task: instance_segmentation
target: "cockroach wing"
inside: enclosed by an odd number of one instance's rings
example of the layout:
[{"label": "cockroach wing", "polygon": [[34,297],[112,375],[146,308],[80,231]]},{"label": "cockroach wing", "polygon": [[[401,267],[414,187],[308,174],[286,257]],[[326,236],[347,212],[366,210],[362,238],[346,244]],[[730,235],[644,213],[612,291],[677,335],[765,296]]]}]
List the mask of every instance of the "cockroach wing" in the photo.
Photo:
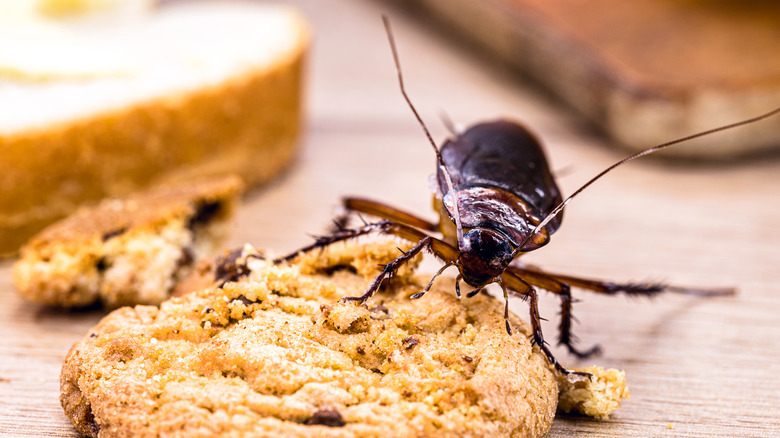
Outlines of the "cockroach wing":
[{"label": "cockroach wing", "polygon": [[[472,187],[491,187],[505,191],[514,196],[527,207],[533,219],[539,222],[563,200],[548,165],[547,160],[538,140],[527,129],[516,123],[502,120],[474,125],[455,138],[447,140],[441,147],[441,155],[449,172],[456,190]],[[544,226],[549,235],[557,230],[562,220],[562,214]],[[438,183],[442,194],[447,194],[448,189],[440,168],[437,172]]]}]

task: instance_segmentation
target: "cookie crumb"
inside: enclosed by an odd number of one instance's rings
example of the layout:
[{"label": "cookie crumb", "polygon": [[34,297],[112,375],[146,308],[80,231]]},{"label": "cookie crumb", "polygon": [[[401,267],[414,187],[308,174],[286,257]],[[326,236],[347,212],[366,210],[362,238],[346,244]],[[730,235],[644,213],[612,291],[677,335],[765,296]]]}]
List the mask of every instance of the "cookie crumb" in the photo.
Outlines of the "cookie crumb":
[{"label": "cookie crumb", "polygon": [[406,350],[410,350],[419,343],[419,340],[412,336],[411,336],[404,338],[402,342],[403,345]]},{"label": "cookie crumb", "polygon": [[574,411],[597,418],[605,418],[620,407],[622,400],[631,398],[627,387],[625,375],[623,371],[592,366],[584,368],[575,368],[574,371],[590,373],[591,377],[558,375],[559,399],[558,410],[565,413]]},{"label": "cookie crumb", "polygon": [[349,303],[337,303],[331,306],[321,306],[321,310],[326,319],[326,324],[331,328],[341,333],[359,333],[367,331],[370,326],[370,313],[366,306],[362,305],[356,305]]}]

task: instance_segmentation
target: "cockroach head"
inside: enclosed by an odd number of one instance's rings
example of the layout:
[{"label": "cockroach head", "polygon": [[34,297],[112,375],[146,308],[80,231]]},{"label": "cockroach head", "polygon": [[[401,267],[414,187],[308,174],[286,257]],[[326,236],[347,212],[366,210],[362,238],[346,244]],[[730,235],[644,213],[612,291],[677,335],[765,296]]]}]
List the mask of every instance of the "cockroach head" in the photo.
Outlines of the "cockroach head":
[{"label": "cockroach head", "polygon": [[464,232],[457,264],[464,279],[470,286],[479,287],[491,282],[497,277],[501,275],[512,260],[513,249],[507,241],[506,237],[494,230],[486,228],[474,228]]}]

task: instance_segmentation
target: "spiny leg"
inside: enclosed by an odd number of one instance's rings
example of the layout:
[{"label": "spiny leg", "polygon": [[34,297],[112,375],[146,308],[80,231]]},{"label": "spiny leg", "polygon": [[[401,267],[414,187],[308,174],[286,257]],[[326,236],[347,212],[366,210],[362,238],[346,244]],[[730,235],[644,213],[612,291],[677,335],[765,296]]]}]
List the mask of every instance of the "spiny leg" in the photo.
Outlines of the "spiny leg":
[{"label": "spiny leg", "polygon": [[566,346],[570,353],[580,358],[586,358],[601,352],[600,345],[594,345],[588,349],[583,351],[574,346],[576,338],[572,333],[572,324],[575,319],[572,313],[572,307],[573,299],[568,285],[562,284],[565,287],[563,292],[559,294],[561,301],[561,307],[559,329],[559,335],[558,344]]},{"label": "spiny leg", "polygon": [[734,295],[736,292],[734,288],[692,288],[669,285],[661,283],[617,283],[571,276],[562,274],[552,273],[529,267],[521,267],[512,265],[511,268],[517,274],[525,278],[529,275],[535,276],[539,275],[560,281],[574,287],[605,294],[612,295],[620,293],[635,296],[652,296],[664,292],[671,292],[690,295],[703,296],[725,296]]},{"label": "spiny leg", "polygon": [[518,296],[528,302],[531,326],[532,330],[532,343],[538,346],[545,355],[549,363],[554,366],[556,370],[565,375],[573,374],[591,377],[588,373],[577,372],[569,370],[561,365],[552,353],[544,338],[541,325],[541,319],[538,306],[538,295],[533,286],[511,272],[505,271],[502,275],[502,281],[510,294]]},{"label": "spiny leg", "polygon": [[384,265],[382,272],[376,276],[367,289],[362,295],[357,297],[353,296],[348,296],[344,297],[339,301],[344,302],[354,301],[362,304],[372,296],[380,287],[385,278],[390,279],[402,265],[425,249],[429,247],[433,238],[427,235],[413,247],[392,261]]},{"label": "spiny leg", "polygon": [[657,283],[618,283],[575,277],[567,275],[549,273],[536,268],[513,266],[507,269],[531,284],[559,295],[561,302],[561,319],[559,329],[559,345],[565,345],[571,353],[579,357],[584,358],[599,352],[600,348],[596,345],[585,351],[581,351],[574,347],[575,338],[572,334],[572,323],[574,319],[572,312],[573,299],[570,290],[572,286],[598,293],[611,295],[622,293],[633,296],[652,296],[664,292],[671,292],[702,296],[718,296],[731,295],[736,292],[730,288],[715,288],[711,289],[691,288],[685,288]]},{"label": "spiny leg", "polygon": [[364,294],[358,297],[344,297],[341,301],[355,301],[364,302],[378,290],[383,280],[392,276],[400,267],[404,263],[419,253],[425,248],[447,263],[439,272],[440,273],[448,266],[453,264],[458,255],[457,249],[443,241],[432,237],[417,229],[407,225],[397,223],[386,219],[351,230],[347,229],[336,232],[326,236],[318,237],[314,243],[284,257],[275,260],[275,262],[288,261],[296,257],[299,253],[325,247],[331,244],[376,231],[387,234],[391,234],[412,242],[418,241],[415,246],[394,260],[384,266],[382,271],[372,282]]},{"label": "spiny leg", "polygon": [[574,346],[576,339],[572,332],[572,327],[574,319],[572,312],[572,305],[574,301],[571,292],[570,285],[556,278],[539,271],[516,268],[512,266],[506,269],[521,278],[525,281],[532,285],[549,291],[559,296],[561,303],[558,344],[566,346],[570,353],[581,358],[586,358],[601,351],[597,344],[585,351],[580,350]]},{"label": "spiny leg", "polygon": [[[386,265],[383,270],[375,279],[363,295],[359,297],[346,297],[342,300],[364,302],[378,289],[381,284],[382,279],[395,273],[402,263],[407,261],[420,252],[425,249],[432,253],[437,257],[445,262],[445,266],[435,275],[438,275],[450,265],[454,264],[458,257],[458,250],[446,242],[428,235],[417,229],[407,225],[386,221],[390,224],[382,228],[381,232],[394,235],[410,241],[417,241],[418,243],[408,251]],[[419,299],[419,293],[412,296]],[[428,287],[432,286],[433,281],[432,279]],[[426,288],[425,292],[430,288]]]},{"label": "spiny leg", "polygon": [[[352,229],[344,228],[347,221],[345,217],[338,217],[334,219],[335,230],[331,234],[317,237],[314,243],[285,256],[275,259],[276,263],[289,261],[296,257],[300,252],[305,252],[319,248],[323,248],[333,243],[377,231],[389,234],[394,234],[412,241],[417,241],[428,235],[413,228],[428,231],[436,231],[439,227],[431,222],[391,206],[376,201],[353,197],[343,198],[343,206],[350,212],[361,212],[384,219],[377,222],[366,224],[360,227]],[[394,226],[399,230],[393,231]]]}]

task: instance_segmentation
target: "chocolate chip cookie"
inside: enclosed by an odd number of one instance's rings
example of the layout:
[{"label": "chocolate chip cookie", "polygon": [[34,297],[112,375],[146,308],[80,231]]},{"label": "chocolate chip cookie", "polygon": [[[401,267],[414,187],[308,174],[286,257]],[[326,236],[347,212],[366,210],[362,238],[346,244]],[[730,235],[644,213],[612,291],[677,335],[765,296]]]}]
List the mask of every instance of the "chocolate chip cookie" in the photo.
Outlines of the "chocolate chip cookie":
[{"label": "chocolate chip cookie", "polygon": [[512,336],[505,331],[502,303],[484,293],[464,300],[455,297],[453,279],[441,278],[421,300],[408,298],[423,288],[430,278],[414,276],[417,260],[404,267],[364,305],[338,302],[341,297],[361,294],[380,267],[397,256],[399,242],[381,241],[339,244],[300,256],[291,263],[275,264],[251,246],[225,255],[213,264],[209,286],[166,301],[160,306],[123,307],[109,314],[71,349],[63,366],[61,378],[61,403],[78,430],[88,436],[281,436],[292,437],[453,436],[545,436],[553,422],[558,398],[556,375],[544,358],[530,343],[528,326],[512,316]]}]

